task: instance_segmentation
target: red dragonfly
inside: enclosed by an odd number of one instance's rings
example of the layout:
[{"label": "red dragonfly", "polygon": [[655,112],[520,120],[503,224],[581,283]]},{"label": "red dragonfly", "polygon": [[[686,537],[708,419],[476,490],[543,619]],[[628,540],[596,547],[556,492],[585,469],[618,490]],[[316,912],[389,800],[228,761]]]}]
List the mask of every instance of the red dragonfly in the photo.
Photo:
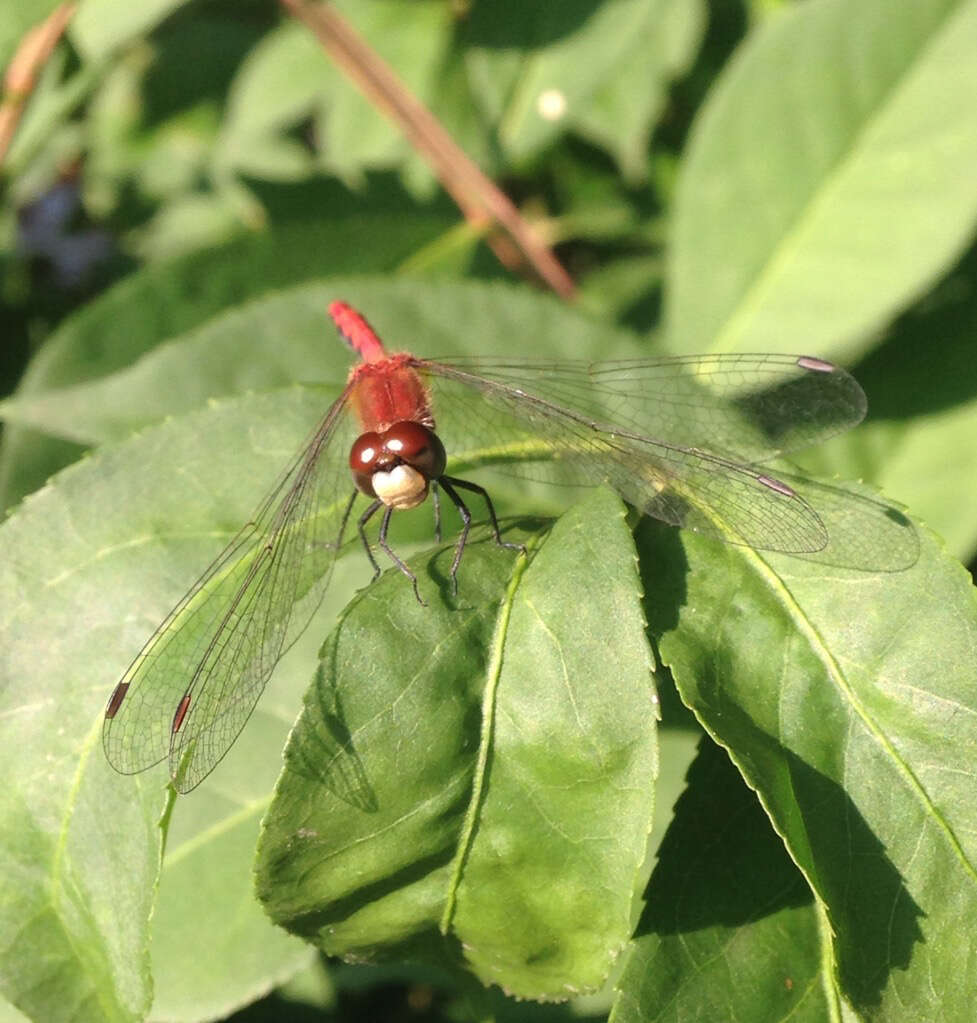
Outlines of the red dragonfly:
[{"label": "red dragonfly", "polygon": [[346,303],[333,302],[328,310],[339,331],[360,360],[350,371],[345,388],[250,520],[160,625],[112,692],[105,714],[102,743],[109,762],[119,773],[136,773],[167,759],[177,789],[188,792],[213,770],[241,732],[282,654],[304,629],[321,601],[359,494],[370,502],[356,524],[376,578],[381,571],[365,528],[372,517],[382,512],[377,546],[408,577],[420,602],[417,577],[387,542],[392,511],[415,507],[433,494],[437,535],[440,540],[439,490],[458,508],[463,522],[449,573],[454,587],[472,521],[461,490],[484,499],[496,544],[523,549],[503,540],[491,498],[480,485],[446,473],[448,456],[436,428],[448,440],[454,460],[493,465],[508,474],[572,484],[611,484],[635,509],[669,523],[761,549],[801,554],[822,551],[828,540],[827,530],[812,506],[788,484],[762,471],[762,462],[843,431],[862,420],[867,402],[858,384],[846,372],[818,358],[778,355],[709,355],[589,364],[521,359],[423,359],[408,353],[389,354],[366,320]]}]

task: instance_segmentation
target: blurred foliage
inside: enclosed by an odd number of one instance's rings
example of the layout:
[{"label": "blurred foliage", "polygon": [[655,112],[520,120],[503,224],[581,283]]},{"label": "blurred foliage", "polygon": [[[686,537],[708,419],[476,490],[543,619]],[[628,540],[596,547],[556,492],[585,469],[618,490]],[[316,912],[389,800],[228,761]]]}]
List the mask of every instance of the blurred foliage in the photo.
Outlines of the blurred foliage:
[{"label": "blurred foliage", "polygon": [[[1,885],[4,995],[35,1019],[581,1020],[846,1018],[970,1020],[976,974],[954,954],[975,913],[972,776],[974,605],[970,579],[956,565],[977,553],[977,175],[977,0],[574,0],[343,0],[334,4],[552,246],[580,288],[574,310],[520,288],[445,195],[421,154],[350,84],[306,28],[268,0],[81,0],[66,36],[42,70],[3,166],[0,200],[0,483],[3,626],[2,722],[30,722],[2,747],[8,788],[0,836]],[[547,758],[498,760],[503,796],[484,804],[448,938],[417,923],[439,919],[455,808],[436,799],[478,771],[480,690],[463,691],[491,645],[500,562],[473,551],[470,632],[407,731],[439,764],[410,747],[372,748],[387,780],[409,766],[443,844],[426,849],[362,835],[364,889],[343,887],[359,867],[306,884],[341,848],[294,852],[291,841],[321,815],[338,841],[355,833],[357,809],[285,774],[261,839],[258,885],[267,911],[322,949],[381,962],[338,964],[269,923],[252,892],[251,862],[286,740],[325,636],[363,574],[343,562],[322,616],[291,652],[217,785],[180,802],[157,895],[159,784],[109,778],[92,724],[116,675],[215,540],[246,517],[257,487],[341,386],[346,359],[323,322],[327,297],[350,298],[421,354],[541,351],[558,358],[650,351],[808,352],[846,362],[870,396],[868,423],[802,458],[807,473],[868,482],[911,511],[922,540],[913,570],[840,581],[830,569],[777,565],[777,585],[745,557],[639,525],[640,588],[618,513],[595,499],[554,526],[520,523],[561,585],[528,585],[524,615],[566,586],[566,608],[548,611],[555,636],[594,592],[615,614],[616,640],[591,621],[576,677],[613,673],[616,721],[565,696],[534,645],[524,720],[556,733],[587,720],[579,746],[613,763],[595,783],[565,749],[560,764],[575,780],[546,791]],[[389,578],[353,602],[327,646],[361,679],[392,653],[377,623],[408,622],[403,579]],[[647,776],[655,770],[653,731],[617,749],[648,691],[625,680],[644,675],[642,614],[663,664],[656,677],[664,709],[653,827]],[[50,0],[0,0],[0,58],[8,62],[25,31],[55,6]],[[390,672],[352,704],[368,726],[400,700]],[[565,566],[603,562],[579,540],[600,537],[616,579],[592,590]],[[505,513],[555,512],[535,489],[500,486]],[[496,863],[517,853],[530,889],[511,901]],[[323,724],[308,701],[289,753]],[[493,947],[484,924],[503,915],[512,948]],[[423,616],[397,658],[425,653]],[[209,481],[214,497],[180,497],[186,478]],[[560,843],[536,842],[532,813],[551,823]],[[590,860],[580,850],[611,834],[614,853]],[[389,835],[416,810],[390,803]],[[607,812],[563,799],[577,785]],[[495,738],[518,746],[517,711]],[[515,1000],[575,995],[559,1005]],[[518,800],[533,771],[532,807]],[[587,876],[603,899],[581,898]]]},{"label": "blurred foliage", "polygon": [[[273,4],[167,3],[83,3],[63,45],[43,73],[6,163],[4,294],[10,341],[36,347],[66,312],[138,265],[159,263],[256,233],[275,232],[295,219],[321,221],[324,232],[349,203],[423,212],[437,206],[435,181],[421,159],[343,78],[304,27],[278,16]],[[650,136],[666,112],[669,85],[689,70],[699,49],[707,16],[699,0],[605,5],[584,2],[541,17],[540,25],[519,27],[529,10],[518,3],[459,6],[432,0],[371,0],[338,6],[419,97],[427,102],[460,143],[532,211],[574,269],[605,269],[604,284],[590,301],[606,305],[608,264],[620,264],[622,282],[636,276],[626,270],[658,245],[664,186],[645,158]],[[412,268],[498,273],[470,236]],[[613,300],[615,310],[636,307],[655,286],[646,257],[635,281]],[[563,96],[573,119],[545,120],[537,110],[538,79]],[[24,216],[40,202],[48,228],[42,232]],[[353,191],[347,196],[320,193],[338,179]],[[8,391],[16,383],[17,365],[5,377]],[[630,61],[625,77],[615,74],[622,61]],[[63,186],[71,198],[56,199]]]}]

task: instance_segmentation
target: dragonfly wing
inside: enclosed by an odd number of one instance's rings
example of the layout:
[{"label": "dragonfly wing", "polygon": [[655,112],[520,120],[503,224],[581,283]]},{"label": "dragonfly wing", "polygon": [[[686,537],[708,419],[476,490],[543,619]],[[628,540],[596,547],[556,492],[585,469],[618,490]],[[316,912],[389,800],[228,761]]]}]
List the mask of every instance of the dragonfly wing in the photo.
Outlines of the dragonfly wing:
[{"label": "dragonfly wing", "polygon": [[756,549],[808,555],[823,550],[829,539],[823,521],[807,501],[791,487],[778,479],[707,453],[646,442],[612,440],[608,447],[615,448],[614,465],[601,475],[622,497],[642,512],[676,526],[717,536],[727,542],[744,544]]},{"label": "dragonfly wing", "polygon": [[217,765],[243,728],[284,650],[308,623],[326,589],[340,539],[340,526],[351,488],[345,459],[330,459],[326,449],[347,443],[352,429],[344,412],[349,392],[344,392],[239,534],[170,613],[130,667],[113,694],[103,727],[103,744],[108,761],[121,773],[137,773],[168,757],[171,773],[181,791],[192,789]]},{"label": "dragonfly wing", "polygon": [[753,464],[819,443],[858,424],[866,413],[866,398],[856,381],[845,371],[821,360],[791,355],[716,354],[600,363],[510,360],[453,359],[425,362],[437,372],[449,372],[474,384],[476,378],[509,390],[523,391],[605,427],[681,447],[706,450],[740,463]]},{"label": "dragonfly wing", "polygon": [[[128,669],[113,693],[103,726],[103,745],[107,759],[116,770],[125,774],[138,773],[167,758],[169,751],[173,715],[198,663],[209,636],[214,632],[221,601],[220,582],[234,563],[248,555],[256,543],[257,523],[251,521],[231,542],[169,614]],[[111,706],[119,697],[120,689],[123,696],[115,709]]]},{"label": "dragonfly wing", "polygon": [[[451,364],[426,363],[441,437],[452,455],[460,453],[467,461],[495,464],[508,473],[565,484],[595,485],[606,482],[636,508],[663,521],[762,549],[804,554],[821,550],[827,542],[826,529],[812,507],[790,487],[752,467],[707,450],[665,442],[632,432],[629,424],[620,426],[554,403],[552,387],[541,388],[545,396],[536,393],[535,380],[522,379],[518,386],[472,375]],[[471,387],[482,393],[478,415],[472,409]]]}]

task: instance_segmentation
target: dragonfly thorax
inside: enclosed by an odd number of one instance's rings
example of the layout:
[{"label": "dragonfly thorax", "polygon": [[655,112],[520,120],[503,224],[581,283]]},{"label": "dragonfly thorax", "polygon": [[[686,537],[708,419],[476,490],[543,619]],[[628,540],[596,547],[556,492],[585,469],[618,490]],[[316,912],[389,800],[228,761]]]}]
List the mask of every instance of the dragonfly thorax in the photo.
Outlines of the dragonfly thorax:
[{"label": "dragonfly thorax", "polygon": [[401,421],[380,433],[371,431],[360,435],[351,447],[349,462],[357,488],[367,496],[377,498],[386,506],[397,509],[409,509],[425,501],[431,480],[436,480],[443,474],[446,462],[445,450],[438,436],[428,427],[414,421]]}]

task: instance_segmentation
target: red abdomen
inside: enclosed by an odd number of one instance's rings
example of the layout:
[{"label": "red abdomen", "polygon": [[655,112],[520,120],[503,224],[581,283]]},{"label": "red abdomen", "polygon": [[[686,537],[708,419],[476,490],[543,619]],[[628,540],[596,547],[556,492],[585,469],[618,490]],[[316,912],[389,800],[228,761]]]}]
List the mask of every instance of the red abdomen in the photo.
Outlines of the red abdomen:
[{"label": "red abdomen", "polygon": [[327,309],[340,333],[350,346],[365,362],[372,363],[379,362],[387,358],[387,354],[381,341],[364,317],[352,307],[341,301],[332,301]]}]

